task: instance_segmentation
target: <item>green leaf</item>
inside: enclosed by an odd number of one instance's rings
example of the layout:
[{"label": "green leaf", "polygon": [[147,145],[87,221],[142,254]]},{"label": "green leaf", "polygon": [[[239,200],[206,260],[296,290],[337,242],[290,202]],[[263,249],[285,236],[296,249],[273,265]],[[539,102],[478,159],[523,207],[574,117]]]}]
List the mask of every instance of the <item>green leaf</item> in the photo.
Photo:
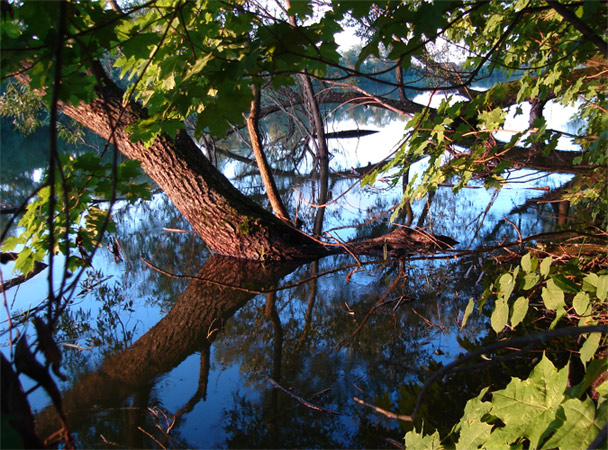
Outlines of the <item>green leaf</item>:
[{"label": "green leaf", "polygon": [[466,405],[463,416],[458,425],[460,432],[458,441],[455,446],[457,450],[461,449],[465,450],[478,448],[484,444],[490,436],[492,425],[482,421],[481,418],[489,412],[492,406],[491,402],[483,402],[482,399],[489,388],[484,388],[477,397],[469,400]]},{"label": "green leaf", "polygon": [[606,300],[606,299],[608,292],[608,275],[601,275],[598,280],[596,294],[599,300],[602,301]]},{"label": "green leaf", "polygon": [[599,277],[598,275],[594,273],[589,273],[583,280],[583,290],[587,292],[595,292],[599,283]]},{"label": "green leaf", "polygon": [[608,408],[603,407],[596,410],[596,407],[591,399],[587,398],[582,401],[578,399],[570,399],[565,401],[557,415],[557,420],[559,424],[555,433],[544,445],[545,448],[558,448],[562,449],[587,448],[597,436],[602,428],[606,425]]},{"label": "green leaf", "polygon": [[512,274],[506,273],[500,277],[499,282],[500,291],[501,291],[500,295],[503,299],[508,300],[513,290],[515,284],[515,280]]},{"label": "green leaf", "polygon": [[417,432],[414,428],[414,430],[408,432],[405,436],[405,447],[414,450],[437,450],[442,449],[440,438],[438,431],[435,431],[432,435],[428,435],[424,436],[422,432]]},{"label": "green leaf", "polygon": [[511,326],[516,327],[523,319],[527,315],[529,300],[521,295],[514,303],[512,307],[511,316]]},{"label": "green leaf", "polygon": [[521,266],[523,270],[527,273],[534,272],[538,263],[538,259],[531,256],[531,253],[528,252],[527,254],[522,257],[521,262]]},{"label": "green leaf", "polygon": [[582,315],[586,312],[589,305],[589,295],[584,292],[580,292],[575,295],[573,302],[573,306],[575,311],[578,315]]},{"label": "green leaf", "polygon": [[18,244],[23,243],[23,240],[19,237],[21,236],[12,236],[7,238],[4,242],[1,247],[2,251],[13,251],[16,247]]},{"label": "green leaf", "polygon": [[497,333],[503,330],[507,323],[509,314],[509,308],[506,300],[502,299],[496,299],[494,311],[493,310],[491,317],[491,325],[493,330]]},{"label": "green leaf", "polygon": [[504,122],[505,118],[505,111],[502,110],[502,108],[496,108],[489,112],[483,112],[479,114],[479,118],[481,123],[485,129],[490,130],[494,130],[499,129]]},{"label": "green leaf", "polygon": [[29,274],[33,271],[36,260],[34,252],[29,248],[25,247],[19,253],[17,258],[15,262],[15,270],[25,275]]},{"label": "green leaf", "polygon": [[564,293],[555,283],[552,278],[547,281],[547,286],[542,288],[542,296],[545,307],[548,309],[556,311],[565,307]]},{"label": "green leaf", "polygon": [[524,279],[523,290],[528,290],[534,287],[540,279],[539,275],[533,272],[526,274],[523,279]]},{"label": "green leaf", "polygon": [[580,349],[580,356],[581,362],[585,365],[592,359],[599,346],[601,338],[601,333],[591,333],[584,343]]},{"label": "green leaf", "polygon": [[553,257],[549,256],[545,258],[541,261],[540,268],[540,272],[541,276],[546,277],[548,276],[550,268],[552,262],[552,258]]},{"label": "green leaf", "polygon": [[553,281],[562,291],[570,293],[577,293],[580,291],[580,287],[575,283],[561,274],[556,274],[551,277]]},{"label": "green leaf", "polygon": [[502,437],[507,445],[511,444],[523,437],[528,438],[530,442],[530,448],[538,448],[543,437],[555,419],[556,414],[562,402],[568,381],[568,370],[567,366],[558,371],[545,354],[544,354],[542,359],[534,368],[528,378],[523,380],[514,377],[505,389],[494,392],[493,397],[491,414],[499,418],[506,425],[503,429]]},{"label": "green leaf", "polygon": [[461,327],[464,328],[466,324],[468,318],[473,311],[475,302],[473,298],[474,297],[471,297],[465,309],[461,324]]}]

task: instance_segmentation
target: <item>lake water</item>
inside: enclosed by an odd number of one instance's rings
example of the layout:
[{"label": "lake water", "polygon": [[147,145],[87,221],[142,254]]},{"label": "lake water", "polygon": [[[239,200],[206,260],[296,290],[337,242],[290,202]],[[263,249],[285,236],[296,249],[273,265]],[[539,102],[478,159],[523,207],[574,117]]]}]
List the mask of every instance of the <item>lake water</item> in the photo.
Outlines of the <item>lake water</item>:
[{"label": "lake water", "polygon": [[[124,259],[117,262],[109,251],[101,248],[82,280],[56,332],[64,353],[63,372],[69,376],[69,382],[57,381],[63,393],[66,413],[80,448],[254,448],[287,447],[336,448],[391,447],[390,439],[400,442],[409,425],[386,417],[355,401],[354,397],[388,410],[409,415],[415,403],[415,390],[437,364],[449,362],[490,334],[486,312],[474,312],[464,329],[459,326],[468,298],[480,296],[484,262],[482,256],[418,255],[399,261],[376,262],[344,255],[292,266],[241,262],[211,255],[197,235],[165,230],[190,228],[163,193],[133,206],[120,202],[115,206],[116,234]],[[551,208],[519,208],[530,199],[563,184],[570,178],[521,170],[510,175],[514,182],[498,192],[475,188],[465,189],[456,197],[449,188],[440,188],[431,202],[425,227],[460,241],[456,248],[465,249],[517,239],[516,229],[503,219],[508,218],[527,236],[555,228]],[[401,198],[401,184],[391,187],[382,179],[372,187],[361,188],[355,178],[331,175],[329,188],[333,195],[325,213],[324,230],[339,240],[361,239],[391,230],[386,220],[365,223],[388,212]],[[365,138],[331,141],[331,168],[337,171],[379,161],[390,153],[403,134],[404,122],[393,118],[380,125],[360,126],[380,132]],[[460,416],[464,400],[477,395],[488,374],[482,371],[454,379],[431,392],[422,412],[427,424],[439,426]],[[299,177],[278,179],[291,210],[304,220],[306,231],[312,231],[318,183]],[[7,308],[14,317],[43,303],[47,286],[46,271],[6,293]],[[43,437],[60,426],[46,394],[38,388],[29,395]],[[239,177],[248,167],[244,163],[223,162],[223,170],[246,193],[259,196],[261,183],[257,176]],[[10,352],[6,317],[2,322],[2,352]],[[330,126],[330,131],[356,128],[357,123],[342,121]],[[12,264],[1,265],[3,281],[12,277]],[[415,222],[423,211],[424,201],[413,204]],[[30,379],[21,377],[26,391],[34,386]],[[151,268],[146,261],[176,276],[169,276]],[[34,334],[31,323],[25,333]]]}]

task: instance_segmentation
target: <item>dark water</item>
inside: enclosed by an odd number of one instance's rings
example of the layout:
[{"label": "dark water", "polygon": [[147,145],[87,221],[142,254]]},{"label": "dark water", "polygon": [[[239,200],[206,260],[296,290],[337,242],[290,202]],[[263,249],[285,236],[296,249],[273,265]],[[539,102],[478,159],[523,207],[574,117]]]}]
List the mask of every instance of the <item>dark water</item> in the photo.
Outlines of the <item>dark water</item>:
[{"label": "dark water", "polygon": [[[482,256],[418,255],[399,261],[375,261],[342,255],[298,264],[252,263],[211,255],[197,235],[164,230],[190,228],[162,193],[131,207],[120,202],[116,207],[117,233],[114,237],[123,249],[124,261],[116,262],[108,250],[100,250],[61,322],[56,339],[63,344],[64,368],[70,382],[60,382],[66,414],[81,448],[303,448],[368,448],[391,447],[390,438],[399,442],[411,425],[386,417],[355,401],[354,397],[387,410],[409,415],[414,407],[416,390],[436,365],[449,362],[490,334],[486,314],[475,311],[464,329],[459,326],[468,298],[481,295]],[[556,224],[550,209],[519,208],[530,198],[544,193],[531,187],[559,186],[565,178],[541,178],[520,170],[525,182],[497,193],[469,188],[456,198],[449,189],[440,189],[431,203],[425,226],[459,241],[461,249],[517,238],[514,227],[502,219],[506,217],[526,235],[549,230]],[[385,220],[352,228],[384,213],[399,201],[401,189],[381,182],[373,188],[354,187],[327,208],[324,227],[333,237],[345,240],[375,236],[391,229]],[[465,400],[476,395],[488,375],[481,372],[454,378],[432,389],[421,410],[428,425],[441,426],[460,417]],[[309,228],[317,209],[311,206],[319,189],[315,182],[299,177],[279,180],[291,205]],[[44,272],[19,288],[7,291],[7,305],[14,316],[44,301],[47,278]],[[29,395],[42,437],[58,429],[57,417],[46,394],[39,388]],[[261,183],[256,177],[240,177],[247,166],[223,162],[224,169],[246,191],[256,197]],[[357,180],[334,176],[329,183],[335,199]],[[344,146],[342,167],[368,162],[369,152],[350,159]],[[415,219],[421,215],[425,203],[414,204]],[[3,279],[11,278],[11,265],[2,266]],[[2,334],[3,351],[8,352],[8,335]],[[165,271],[153,270],[144,260]],[[25,390],[33,385],[24,377]]]}]

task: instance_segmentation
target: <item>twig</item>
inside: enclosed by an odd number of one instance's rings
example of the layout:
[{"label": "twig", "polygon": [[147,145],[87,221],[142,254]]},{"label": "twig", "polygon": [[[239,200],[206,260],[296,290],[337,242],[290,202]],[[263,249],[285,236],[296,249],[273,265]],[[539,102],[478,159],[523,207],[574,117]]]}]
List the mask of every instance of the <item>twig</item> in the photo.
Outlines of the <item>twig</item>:
[{"label": "twig", "polygon": [[432,322],[423,316],[419,313],[413,308],[411,308],[414,313],[415,314],[424,320],[427,325],[427,326],[431,327],[435,326]]},{"label": "twig", "polygon": [[403,445],[396,441],[390,438],[385,438],[385,441],[390,444],[394,446],[396,448],[404,450],[405,448]]},{"label": "twig", "polygon": [[164,450],[166,450],[166,447],[161,444],[155,437],[143,429],[142,427],[138,426],[138,430],[139,430],[146,435],[151,439]]},{"label": "twig", "polygon": [[195,231],[191,230],[186,230],[171,228],[163,227],[163,230],[168,232],[179,233],[196,233]]},{"label": "twig", "polygon": [[502,219],[504,220],[512,225],[515,229],[519,237],[519,241],[520,247],[522,250],[523,252],[523,242],[521,233],[519,229],[513,222],[506,218]]},{"label": "twig", "polygon": [[326,234],[332,239],[336,241],[340,247],[341,247],[354,258],[358,265],[361,266],[361,262],[357,257],[348,247],[343,241],[329,233]]},{"label": "twig", "polygon": [[266,377],[269,382],[276,388],[280,390],[295,400],[299,403],[311,409],[322,412],[330,414],[340,415],[340,413],[336,411],[320,407],[311,403],[300,397],[294,394],[288,390],[279,385],[276,381],[269,377]]},{"label": "twig", "polygon": [[[3,304],[5,308],[7,317],[8,328],[9,334],[9,346],[12,356],[13,352],[13,348],[12,331],[13,327],[11,317],[10,311],[8,305],[6,294],[4,287],[2,290]],[[0,270],[0,285],[4,286],[2,274]]]},{"label": "twig", "polygon": [[354,401],[360,404],[370,408],[379,413],[389,418],[394,419],[400,420],[406,422],[413,422],[413,418],[411,416],[403,415],[391,412],[377,406],[368,403],[361,399],[357,397],[353,397]]}]

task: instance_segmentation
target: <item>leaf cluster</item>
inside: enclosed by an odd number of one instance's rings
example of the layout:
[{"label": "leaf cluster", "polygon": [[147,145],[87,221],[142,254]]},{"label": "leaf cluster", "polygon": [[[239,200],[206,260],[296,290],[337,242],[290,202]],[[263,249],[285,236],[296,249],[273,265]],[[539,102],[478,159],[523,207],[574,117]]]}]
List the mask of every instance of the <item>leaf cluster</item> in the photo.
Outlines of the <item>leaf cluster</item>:
[{"label": "leaf cluster", "polygon": [[594,388],[600,396],[596,403],[585,392],[603,369],[604,363],[600,360],[594,360],[584,380],[576,386],[568,387],[568,375],[570,363],[558,370],[545,354],[541,360],[526,379],[512,378],[506,388],[492,392],[486,387],[474,398],[467,402],[463,416],[451,433],[442,440],[438,432],[426,435],[415,430],[408,432],[405,437],[406,448],[427,449],[453,448],[460,449],[485,448],[587,448],[608,421],[606,398],[608,394],[608,380]]},{"label": "leaf cluster", "polygon": [[[72,271],[79,267],[90,264],[89,255],[98,244],[107,219],[109,220],[109,212],[97,206],[98,202],[111,199],[112,195],[124,196],[126,200],[132,203],[139,199],[150,199],[149,186],[147,182],[138,182],[136,178],[141,176],[138,162],[126,161],[117,167],[115,182],[111,163],[104,163],[100,157],[92,153],[85,153],[77,157],[65,155],[61,157],[62,172],[55,175],[54,202],[49,201],[52,194],[51,187],[48,183],[48,174],[34,199],[26,206],[26,211],[18,222],[21,231],[16,235],[9,237],[3,242],[2,251],[20,250],[14,270],[26,275],[33,271],[35,263],[42,261],[48,255],[61,253],[67,257],[67,269]],[[52,214],[54,239],[54,248],[49,248],[49,214]],[[107,232],[115,231],[111,220],[107,226]],[[80,257],[73,254],[70,249],[78,249]],[[55,204],[54,211],[49,211],[49,204]]]}]

